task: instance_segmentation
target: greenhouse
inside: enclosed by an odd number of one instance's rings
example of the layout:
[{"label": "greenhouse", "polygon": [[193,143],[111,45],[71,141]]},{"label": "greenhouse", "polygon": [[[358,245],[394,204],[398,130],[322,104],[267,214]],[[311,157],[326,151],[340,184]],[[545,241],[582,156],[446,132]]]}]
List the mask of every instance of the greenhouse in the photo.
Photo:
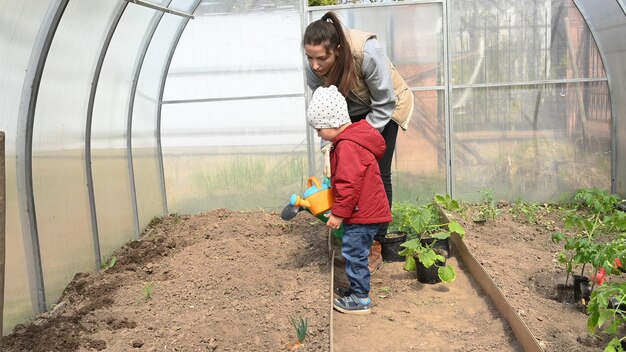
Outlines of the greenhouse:
[{"label": "greenhouse", "polygon": [[[3,164],[0,210],[3,292],[0,351],[176,350],[181,351],[427,351],[450,350],[511,351],[624,350],[626,343],[626,277],[620,263],[626,259],[626,124],[626,0],[364,0],[360,1],[246,0],[0,0],[0,147]],[[341,235],[327,229],[308,205],[294,205],[291,195],[305,195],[321,184],[326,166],[324,144],[307,115],[315,91],[307,78],[314,60],[306,49],[305,30],[331,10],[345,28],[373,34],[413,97],[407,126],[399,126],[391,156],[391,229],[408,230],[414,236],[445,228],[447,248],[443,256],[455,269],[451,282],[418,284],[405,265],[420,262],[412,254],[394,261],[386,257],[378,272],[371,271],[372,315],[356,317],[333,310],[333,290],[347,282],[335,278],[345,268]],[[571,286],[575,291],[581,276],[588,285],[570,302],[556,291]],[[416,229],[417,216],[425,220],[425,228]],[[556,305],[567,312],[548,313]],[[91,292],[110,295],[89,299]],[[441,223],[428,225],[432,215]]]}]

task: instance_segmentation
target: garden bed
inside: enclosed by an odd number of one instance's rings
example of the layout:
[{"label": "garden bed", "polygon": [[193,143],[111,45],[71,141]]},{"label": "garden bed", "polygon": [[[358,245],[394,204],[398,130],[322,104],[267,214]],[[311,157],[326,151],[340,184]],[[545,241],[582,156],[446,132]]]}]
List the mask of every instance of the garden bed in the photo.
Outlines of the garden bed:
[{"label": "garden bed", "polygon": [[[566,273],[564,264],[558,262],[556,254],[563,249],[563,244],[555,244],[552,240],[553,233],[565,231],[563,219],[568,209],[555,205],[533,205],[533,211],[524,213],[525,205],[498,202],[497,207],[497,216],[484,222],[472,221],[481,210],[479,205],[469,206],[464,211],[448,214],[460,222],[466,230],[465,244],[489,274],[502,292],[513,309],[526,325],[545,351],[602,351],[610,339],[601,333],[591,337],[587,332],[587,315],[582,301],[574,301],[572,295],[562,293],[556,288],[565,283]],[[592,277],[591,267],[587,266],[585,276]],[[580,273],[580,268],[575,268],[575,273]]]},{"label": "garden bed", "polygon": [[193,216],[172,216],[150,225],[141,240],[131,242],[115,253],[116,263],[112,267],[94,274],[78,274],[67,287],[57,309],[40,317],[34,322],[16,327],[12,334],[3,338],[3,351],[140,351],[256,351],[261,352],[287,350],[287,345],[297,341],[290,319],[306,318],[309,322],[309,335],[302,351],[327,351],[330,345],[329,303],[330,297],[328,246],[323,227],[310,225],[311,218],[301,217],[286,223],[275,214],[260,211],[246,212],[217,210]]}]

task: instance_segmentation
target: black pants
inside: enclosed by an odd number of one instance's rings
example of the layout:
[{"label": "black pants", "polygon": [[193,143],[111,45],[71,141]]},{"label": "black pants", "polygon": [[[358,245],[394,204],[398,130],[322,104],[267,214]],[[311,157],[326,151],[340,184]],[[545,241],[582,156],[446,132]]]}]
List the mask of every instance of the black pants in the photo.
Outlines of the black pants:
[{"label": "black pants", "polygon": [[[384,155],[378,162],[382,180],[390,207],[391,207],[393,194],[392,190],[391,173],[391,166],[397,138],[398,129],[398,125],[395,121],[390,120],[381,133],[386,143],[386,149]],[[380,227],[373,240],[380,240],[385,237],[389,223],[383,223]],[[351,116],[351,121],[356,122],[365,118],[367,114],[362,114],[364,115]]]}]

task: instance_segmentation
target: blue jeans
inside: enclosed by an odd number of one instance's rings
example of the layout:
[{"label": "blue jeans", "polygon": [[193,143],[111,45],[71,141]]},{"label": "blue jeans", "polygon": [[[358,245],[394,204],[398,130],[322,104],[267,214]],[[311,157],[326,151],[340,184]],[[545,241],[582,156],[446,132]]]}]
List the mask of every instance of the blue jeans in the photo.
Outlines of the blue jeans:
[{"label": "blue jeans", "polygon": [[374,237],[381,224],[344,224],[344,233],[342,237],[342,244],[341,251],[343,256],[346,260],[345,268],[347,277],[350,283],[350,291],[361,298],[368,297],[370,289],[370,272],[368,268],[368,256]]}]

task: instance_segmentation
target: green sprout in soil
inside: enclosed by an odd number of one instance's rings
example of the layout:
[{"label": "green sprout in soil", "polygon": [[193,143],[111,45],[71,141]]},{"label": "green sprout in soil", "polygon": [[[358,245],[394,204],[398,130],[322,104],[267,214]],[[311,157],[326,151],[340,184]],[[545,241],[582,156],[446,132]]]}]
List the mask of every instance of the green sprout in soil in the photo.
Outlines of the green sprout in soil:
[{"label": "green sprout in soil", "polygon": [[154,285],[152,282],[148,282],[143,288],[143,296],[145,300],[149,300],[151,298],[153,294]]},{"label": "green sprout in soil", "polygon": [[116,265],[117,261],[117,257],[116,256],[112,256],[109,261],[103,264],[103,269],[110,269],[114,267]]},{"label": "green sprout in soil", "polygon": [[289,317],[290,321],[294,328],[295,329],[297,338],[299,343],[302,344],[307,334],[308,327],[309,323],[308,318],[304,318],[300,317],[299,320],[295,320],[293,317]]},{"label": "green sprout in soil", "polygon": [[389,293],[391,292],[391,288],[388,286],[384,286],[380,288],[379,287],[379,292],[382,293]]},{"label": "green sprout in soil", "polygon": [[510,211],[512,216],[517,219],[522,219],[526,220],[530,224],[538,224],[538,218],[537,214],[538,214],[540,208],[539,204],[535,203],[529,203],[525,202],[520,199],[518,199],[512,206]]},{"label": "green sprout in soil", "polygon": [[484,222],[488,220],[495,220],[499,214],[499,211],[493,198],[492,191],[490,190],[483,190],[485,191],[480,191],[481,195],[481,202],[479,205],[480,210],[476,217],[473,221],[478,222]]}]

